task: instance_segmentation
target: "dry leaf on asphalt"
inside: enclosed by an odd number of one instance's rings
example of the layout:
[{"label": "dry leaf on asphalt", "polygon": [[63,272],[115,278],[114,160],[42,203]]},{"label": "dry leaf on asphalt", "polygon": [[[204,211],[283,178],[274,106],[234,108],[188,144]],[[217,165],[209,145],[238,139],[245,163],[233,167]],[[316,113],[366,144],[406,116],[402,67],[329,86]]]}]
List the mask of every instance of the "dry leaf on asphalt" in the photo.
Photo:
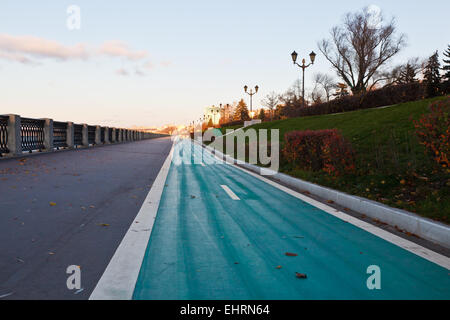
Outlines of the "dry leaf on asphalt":
[{"label": "dry leaf on asphalt", "polygon": [[296,272],[296,277],[302,279],[306,279],[307,277],[307,275],[305,274]]},{"label": "dry leaf on asphalt", "polygon": [[298,256],[298,254],[294,253],[286,252],[285,254],[286,256],[290,256],[295,257],[293,256]]}]

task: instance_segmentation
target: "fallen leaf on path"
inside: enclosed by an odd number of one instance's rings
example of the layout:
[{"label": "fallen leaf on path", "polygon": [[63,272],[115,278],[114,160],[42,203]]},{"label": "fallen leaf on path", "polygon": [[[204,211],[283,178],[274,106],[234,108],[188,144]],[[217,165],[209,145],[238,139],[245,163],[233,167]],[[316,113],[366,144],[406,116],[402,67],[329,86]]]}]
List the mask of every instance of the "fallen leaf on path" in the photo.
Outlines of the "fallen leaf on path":
[{"label": "fallen leaf on path", "polygon": [[109,224],[103,223],[98,225],[101,226],[105,227],[109,226]]},{"label": "fallen leaf on path", "polygon": [[298,254],[294,253],[286,252],[285,254],[286,256],[290,256],[295,257],[293,256],[298,256]]},{"label": "fallen leaf on path", "polygon": [[296,272],[296,277],[302,279],[306,279],[307,277],[307,275],[305,274]]},{"label": "fallen leaf on path", "polygon": [[50,202],[49,205],[52,206],[56,206],[56,203],[54,202]]}]

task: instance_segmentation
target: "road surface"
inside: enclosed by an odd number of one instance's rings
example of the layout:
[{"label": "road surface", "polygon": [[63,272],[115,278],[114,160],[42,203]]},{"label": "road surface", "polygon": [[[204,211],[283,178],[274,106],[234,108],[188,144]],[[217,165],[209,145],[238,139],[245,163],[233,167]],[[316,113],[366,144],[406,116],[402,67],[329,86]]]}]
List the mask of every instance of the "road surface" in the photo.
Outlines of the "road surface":
[{"label": "road surface", "polygon": [[[213,157],[208,154],[202,164],[191,164],[172,165],[168,174],[157,215],[133,295],[133,299],[450,299],[450,277],[449,270],[364,230],[342,220],[247,173],[228,164],[207,165]],[[367,283],[369,266],[379,266],[381,289],[369,290]],[[175,154],[188,152],[190,145],[186,140],[175,146]],[[195,145],[195,154],[200,155],[201,147]],[[307,278],[298,278],[296,273],[306,274]]]},{"label": "road surface", "polygon": [[[123,237],[137,213],[171,147],[170,137],[78,150],[44,154],[18,159],[0,159],[0,297],[7,299],[87,299],[101,276]],[[81,267],[81,290],[68,290],[66,283],[67,278],[66,269],[69,265],[77,265]]]}]

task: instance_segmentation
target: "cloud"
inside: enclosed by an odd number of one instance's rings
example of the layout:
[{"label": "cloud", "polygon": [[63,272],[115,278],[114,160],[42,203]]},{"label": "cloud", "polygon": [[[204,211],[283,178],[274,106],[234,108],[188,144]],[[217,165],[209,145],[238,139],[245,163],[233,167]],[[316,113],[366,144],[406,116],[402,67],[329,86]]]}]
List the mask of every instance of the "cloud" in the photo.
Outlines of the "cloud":
[{"label": "cloud", "polygon": [[149,52],[142,50],[134,51],[129,49],[129,48],[124,42],[116,40],[111,40],[113,41],[108,41],[102,44],[99,49],[98,52],[101,54],[117,57],[123,57],[129,60],[135,61],[146,58]]},{"label": "cloud", "polygon": [[146,61],[143,66],[143,68],[149,70],[154,68],[156,66],[150,61]]},{"label": "cloud", "polygon": [[30,59],[23,55],[18,53],[4,52],[0,51],[0,59],[2,59],[17,62],[25,64],[33,64],[33,60],[32,62]]},{"label": "cloud", "polygon": [[170,61],[162,61],[160,64],[164,67],[168,67],[173,63]]},{"label": "cloud", "polygon": [[141,76],[145,76],[146,75],[145,72],[144,72],[138,68],[136,68],[135,71],[135,75]]},{"label": "cloud", "polygon": [[119,68],[121,69],[116,70],[116,74],[120,75],[121,76],[128,76],[129,74],[130,73],[123,68]]},{"label": "cloud", "polygon": [[4,34],[0,34],[0,57],[9,60],[25,63],[29,63],[32,61],[29,57],[40,58],[50,58],[59,60],[78,59],[87,59],[89,55],[86,45],[82,44],[77,44],[73,46],[66,46],[52,40],[49,40],[32,36],[15,36]]},{"label": "cloud", "polygon": [[132,50],[125,42],[118,40],[107,41],[98,46],[90,46],[80,43],[70,46],[64,45],[56,41],[27,35],[23,36],[17,36],[0,33],[0,60],[10,61],[30,65],[39,65],[43,59],[52,59],[57,61],[80,60],[87,60],[90,58],[103,57],[107,56],[117,58],[123,58],[129,61],[141,64],[136,66],[134,72],[130,72],[123,68],[116,70],[115,73],[121,76],[128,76],[132,74],[140,76],[146,75],[146,72],[153,69],[158,66],[168,67],[171,63],[170,61],[163,61],[155,64],[147,58],[149,54],[146,50]]},{"label": "cloud", "polygon": [[146,75],[146,71],[153,70],[153,69],[159,67],[157,66],[167,67],[171,65],[171,62],[169,61],[163,61],[156,64],[151,61],[146,60],[142,65],[138,66],[136,66],[135,71],[135,75],[141,76],[145,76]]},{"label": "cloud", "polygon": [[117,40],[106,41],[96,50],[89,49],[87,45],[81,43],[70,46],[64,45],[56,41],[32,36],[16,36],[5,34],[0,34],[0,59],[19,62],[26,64],[32,63],[34,59],[48,58],[62,61],[78,59],[85,60],[93,56],[99,56],[103,55],[115,57],[123,57],[128,60],[135,61],[143,59],[148,56],[148,52],[144,50],[131,50],[125,42]]}]

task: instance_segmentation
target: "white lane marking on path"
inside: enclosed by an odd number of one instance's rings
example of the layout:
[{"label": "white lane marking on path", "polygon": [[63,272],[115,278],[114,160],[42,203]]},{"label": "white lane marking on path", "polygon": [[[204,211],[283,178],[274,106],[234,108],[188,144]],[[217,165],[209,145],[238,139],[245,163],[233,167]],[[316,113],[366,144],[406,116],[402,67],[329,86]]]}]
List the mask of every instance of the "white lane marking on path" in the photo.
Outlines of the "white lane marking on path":
[{"label": "white lane marking on path", "polygon": [[221,186],[230,197],[231,198],[234,200],[240,200],[240,198],[226,185],[221,185]]},{"label": "white lane marking on path", "polygon": [[175,142],[174,142],[171,149],[152,186],[140,210],[131,225],[91,295],[89,300],[131,300],[149,239],[151,234],[158,210],[161,197],[169,169],[171,164]]},{"label": "white lane marking on path", "polygon": [[[342,220],[362,229],[387,241],[419,256],[440,266],[450,270],[450,258],[449,258],[422,246],[398,236],[378,227],[356,218],[316,200],[310,198],[291,189],[259,175],[255,173],[240,167],[233,163],[230,163],[236,168],[287,193],[320,209]],[[212,155],[214,156],[221,160],[217,155]]]}]

